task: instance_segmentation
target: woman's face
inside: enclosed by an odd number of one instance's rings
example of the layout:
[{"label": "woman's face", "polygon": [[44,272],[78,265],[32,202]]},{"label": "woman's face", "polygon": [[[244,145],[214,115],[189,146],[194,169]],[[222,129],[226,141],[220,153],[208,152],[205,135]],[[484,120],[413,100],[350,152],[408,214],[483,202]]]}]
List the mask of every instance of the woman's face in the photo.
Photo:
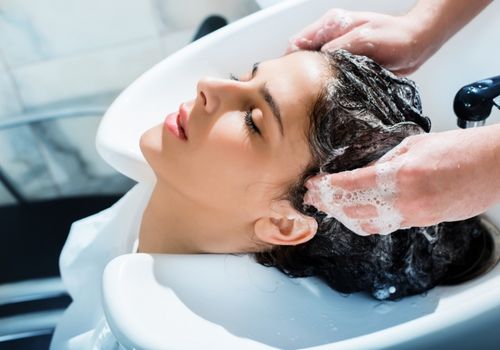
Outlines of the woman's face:
[{"label": "woman's face", "polygon": [[[268,215],[274,201],[290,184],[295,182],[311,160],[307,137],[310,110],[321,89],[326,69],[324,58],[318,53],[298,52],[280,58],[260,63],[237,80],[231,79],[205,78],[198,82],[196,98],[181,105],[179,111],[169,115],[163,123],[147,131],[141,138],[141,150],[157,177],[157,181],[176,190],[189,200],[203,208],[209,208],[221,214],[220,220],[240,220],[242,224],[251,223],[263,215]],[[177,127],[177,123],[181,124],[182,130]]]}]

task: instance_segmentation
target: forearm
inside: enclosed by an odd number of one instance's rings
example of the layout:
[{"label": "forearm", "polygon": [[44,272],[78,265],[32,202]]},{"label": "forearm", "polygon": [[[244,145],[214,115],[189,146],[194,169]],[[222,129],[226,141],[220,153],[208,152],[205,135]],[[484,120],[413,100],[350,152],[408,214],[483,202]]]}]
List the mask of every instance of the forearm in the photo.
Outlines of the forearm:
[{"label": "forearm", "polygon": [[490,171],[492,175],[492,180],[493,186],[492,190],[496,193],[496,204],[500,204],[500,124],[495,124],[484,128],[489,129],[485,132],[489,134],[484,137],[488,137],[491,143],[489,152],[490,151],[492,155],[491,163],[491,167],[486,166],[486,171]]},{"label": "forearm", "polygon": [[470,154],[467,154],[465,149],[461,149],[465,162],[473,159],[477,159],[475,165],[471,167],[471,182],[479,184],[477,191],[481,192],[482,196],[486,201],[488,206],[500,204],[500,124],[495,124],[476,128],[466,129],[462,131],[471,135],[463,140],[465,147],[470,149]]},{"label": "forearm", "polygon": [[431,52],[429,56],[436,51],[450,38],[470,21],[489,4],[494,0],[420,0],[407,14],[408,18],[414,19],[419,25],[418,36],[417,40],[423,41]]}]

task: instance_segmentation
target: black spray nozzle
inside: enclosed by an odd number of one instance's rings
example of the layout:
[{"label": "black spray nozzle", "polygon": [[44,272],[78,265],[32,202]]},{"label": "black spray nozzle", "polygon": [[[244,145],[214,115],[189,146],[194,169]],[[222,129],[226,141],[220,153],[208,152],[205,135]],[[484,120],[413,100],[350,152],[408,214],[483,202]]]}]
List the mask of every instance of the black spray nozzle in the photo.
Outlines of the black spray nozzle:
[{"label": "black spray nozzle", "polygon": [[218,15],[212,15],[208,17],[200,24],[200,25],[192,41],[193,41],[197,40],[206,35],[223,27],[228,24],[228,23],[226,19]]},{"label": "black spray nozzle", "polygon": [[457,117],[457,123],[459,127],[464,128],[473,126],[484,125],[484,121],[490,114],[493,106],[500,108],[500,102],[494,99],[500,96],[500,76],[490,78],[481,80],[465,86],[458,91],[455,97],[453,105],[454,111]]}]

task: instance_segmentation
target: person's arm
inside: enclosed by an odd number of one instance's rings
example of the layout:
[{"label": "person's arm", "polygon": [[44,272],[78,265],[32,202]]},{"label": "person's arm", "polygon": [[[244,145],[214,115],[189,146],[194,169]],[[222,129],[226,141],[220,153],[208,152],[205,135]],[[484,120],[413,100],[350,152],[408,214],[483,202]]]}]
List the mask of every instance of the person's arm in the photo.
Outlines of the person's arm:
[{"label": "person's arm", "polygon": [[302,49],[307,50],[333,50],[342,48],[356,54],[368,56],[389,69],[400,75],[408,74],[416,70],[452,36],[457,32],[493,0],[420,0],[409,12],[403,15],[397,16],[368,12],[354,12],[337,9],[330,10],[325,15],[292,38],[287,50],[289,52]]},{"label": "person's arm", "polygon": [[335,174],[316,176],[305,183],[308,189],[304,202],[313,206],[336,218],[353,231],[362,235],[377,233],[389,233],[401,228],[430,226],[445,221],[456,221],[466,219],[481,213],[496,204],[500,204],[500,124],[476,128],[418,135],[409,137],[375,163],[363,168]]}]

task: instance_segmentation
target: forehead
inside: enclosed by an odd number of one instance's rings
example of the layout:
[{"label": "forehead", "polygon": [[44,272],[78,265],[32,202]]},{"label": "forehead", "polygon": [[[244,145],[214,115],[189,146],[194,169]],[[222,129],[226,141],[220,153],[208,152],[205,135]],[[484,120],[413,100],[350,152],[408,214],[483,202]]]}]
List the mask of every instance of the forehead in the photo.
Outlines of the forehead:
[{"label": "forehead", "polygon": [[284,128],[286,133],[287,129],[290,136],[299,132],[303,133],[309,124],[309,115],[313,106],[324,84],[327,71],[326,61],[322,54],[316,52],[306,51],[301,51],[269,61],[263,62],[259,67],[270,91],[282,111]]},{"label": "forehead", "polygon": [[288,105],[299,106],[305,106],[307,102],[311,103],[317,96],[323,84],[326,72],[326,61],[321,53],[309,51],[300,51],[269,61],[263,62],[260,67],[262,73],[268,76],[272,74],[272,78],[268,80],[269,87],[273,88],[273,92],[278,99],[285,99],[281,103],[284,107]]},{"label": "forehead", "polygon": [[[309,128],[310,114],[313,106],[324,84],[327,73],[326,59],[320,53],[303,51],[284,56],[270,61],[266,61],[259,65],[259,73],[266,82],[267,87],[281,110],[285,136],[277,151],[276,160],[276,165],[290,171],[284,171],[282,175],[288,175],[294,178],[310,161],[311,157],[307,135]],[[290,155],[297,161],[290,162]]]}]

